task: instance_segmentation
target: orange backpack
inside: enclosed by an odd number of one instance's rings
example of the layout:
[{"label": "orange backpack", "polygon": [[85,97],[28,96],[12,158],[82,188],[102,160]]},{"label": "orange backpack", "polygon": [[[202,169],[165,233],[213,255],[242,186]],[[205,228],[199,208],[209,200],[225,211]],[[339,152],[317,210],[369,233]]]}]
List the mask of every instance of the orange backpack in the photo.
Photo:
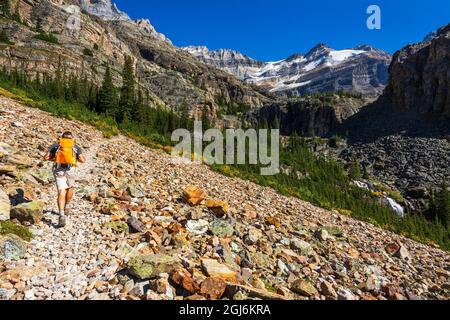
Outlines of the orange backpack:
[{"label": "orange backpack", "polygon": [[59,147],[56,153],[55,160],[56,163],[59,164],[67,165],[71,165],[75,166],[76,164],[76,157],[74,147],[75,147],[75,143],[74,139],[69,139],[61,138],[59,142]]}]

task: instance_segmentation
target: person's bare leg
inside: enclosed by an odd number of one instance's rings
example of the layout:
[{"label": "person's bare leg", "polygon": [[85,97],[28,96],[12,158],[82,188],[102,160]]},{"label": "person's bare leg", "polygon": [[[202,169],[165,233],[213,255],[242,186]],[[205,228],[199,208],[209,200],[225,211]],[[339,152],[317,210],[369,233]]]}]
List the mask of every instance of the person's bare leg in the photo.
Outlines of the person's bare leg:
[{"label": "person's bare leg", "polygon": [[58,193],[58,206],[59,212],[60,214],[64,214],[64,211],[66,206],[66,202],[67,190],[59,190]]},{"label": "person's bare leg", "polygon": [[65,227],[66,225],[65,209],[66,203],[67,190],[60,190],[58,193],[58,198],[59,218],[59,222],[58,227],[61,228]]},{"label": "person's bare leg", "polygon": [[70,188],[66,191],[65,202],[65,206],[64,211],[65,209],[66,214],[70,215],[70,212],[67,212],[71,209],[68,207],[72,200],[74,195],[74,188]]}]

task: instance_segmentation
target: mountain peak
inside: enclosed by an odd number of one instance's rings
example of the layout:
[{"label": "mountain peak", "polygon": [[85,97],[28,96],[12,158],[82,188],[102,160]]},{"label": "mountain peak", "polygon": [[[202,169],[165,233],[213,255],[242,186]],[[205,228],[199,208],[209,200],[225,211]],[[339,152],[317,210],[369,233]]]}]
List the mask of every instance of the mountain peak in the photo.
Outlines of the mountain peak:
[{"label": "mountain peak", "polygon": [[171,40],[167,38],[164,34],[157,32],[153,25],[151,23],[149,19],[139,19],[135,21],[135,23],[140,30],[148,34],[154,38],[158,39],[165,42],[172,44]]},{"label": "mountain peak", "polygon": [[125,13],[118,9],[117,5],[110,0],[79,0],[79,3],[82,9],[89,13],[89,14],[97,16],[105,20],[110,20],[131,21],[130,17]]},{"label": "mountain peak", "polygon": [[327,53],[331,51],[333,49],[330,47],[325,43],[320,43],[314,47],[307,53],[305,57],[312,59],[318,57]]}]

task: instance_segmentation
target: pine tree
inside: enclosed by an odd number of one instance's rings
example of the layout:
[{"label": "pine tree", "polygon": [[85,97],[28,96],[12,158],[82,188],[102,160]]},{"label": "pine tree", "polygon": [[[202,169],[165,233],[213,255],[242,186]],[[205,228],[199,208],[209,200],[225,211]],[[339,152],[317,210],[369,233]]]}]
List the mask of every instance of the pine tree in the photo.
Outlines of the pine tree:
[{"label": "pine tree", "polygon": [[10,0],[0,0],[0,11],[1,15],[7,17],[11,17],[11,11]]},{"label": "pine tree", "polygon": [[436,221],[438,218],[437,214],[436,199],[434,190],[431,187],[430,194],[430,198],[428,208],[427,214],[428,212],[428,219],[433,220],[431,221]]},{"label": "pine tree", "polygon": [[110,67],[109,64],[106,67],[106,69],[103,80],[102,85],[99,92],[98,101],[98,113],[104,114],[112,118],[118,118],[117,101],[118,101],[116,88],[114,86]]},{"label": "pine tree", "polygon": [[349,173],[349,177],[353,180],[357,180],[361,178],[361,170],[360,165],[357,158],[355,154],[353,154],[351,158],[350,165]]},{"label": "pine tree", "polygon": [[450,192],[448,189],[448,183],[444,181],[442,184],[438,193],[436,196],[436,200],[435,207],[436,205],[437,216],[441,222],[445,227],[449,227],[450,225]]},{"label": "pine tree", "polygon": [[370,179],[370,175],[368,171],[366,166],[364,166],[363,171],[363,173],[362,178],[366,180],[369,180]]},{"label": "pine tree", "polygon": [[36,22],[36,31],[39,33],[44,33],[42,22],[42,17],[40,16],[38,16]]},{"label": "pine tree", "polygon": [[210,129],[211,127],[211,122],[208,116],[206,111],[203,111],[201,120],[202,122],[203,129],[204,131]]},{"label": "pine tree", "polygon": [[135,88],[136,82],[134,74],[133,62],[131,57],[127,56],[125,59],[125,62],[122,75],[123,80],[123,84],[120,93],[119,112],[117,118],[118,122],[126,122],[131,120],[134,113],[135,103]]},{"label": "pine tree", "polygon": [[145,104],[144,97],[141,90],[138,90],[137,97],[135,104],[136,104],[134,110],[133,117],[133,121],[140,123],[145,123],[149,124],[146,109],[147,109]]},{"label": "pine tree", "polygon": [[17,22],[22,23],[22,21],[20,13],[20,0],[17,0],[15,10],[13,15],[12,18],[17,21]]},{"label": "pine tree", "polygon": [[2,29],[0,32],[0,43],[11,44],[12,44],[6,32],[6,30]]},{"label": "pine tree", "polygon": [[278,116],[276,116],[274,120],[273,129],[280,129],[281,127],[280,120]]}]

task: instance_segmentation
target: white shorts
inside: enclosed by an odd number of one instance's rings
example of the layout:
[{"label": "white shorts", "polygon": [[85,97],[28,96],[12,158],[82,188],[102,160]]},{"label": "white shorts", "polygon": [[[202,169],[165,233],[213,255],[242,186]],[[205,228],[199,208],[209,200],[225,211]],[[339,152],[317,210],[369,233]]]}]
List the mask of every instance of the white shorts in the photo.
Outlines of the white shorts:
[{"label": "white shorts", "polygon": [[55,171],[54,174],[58,191],[62,191],[76,187],[75,186],[75,179],[74,170],[72,169],[68,171]]}]

